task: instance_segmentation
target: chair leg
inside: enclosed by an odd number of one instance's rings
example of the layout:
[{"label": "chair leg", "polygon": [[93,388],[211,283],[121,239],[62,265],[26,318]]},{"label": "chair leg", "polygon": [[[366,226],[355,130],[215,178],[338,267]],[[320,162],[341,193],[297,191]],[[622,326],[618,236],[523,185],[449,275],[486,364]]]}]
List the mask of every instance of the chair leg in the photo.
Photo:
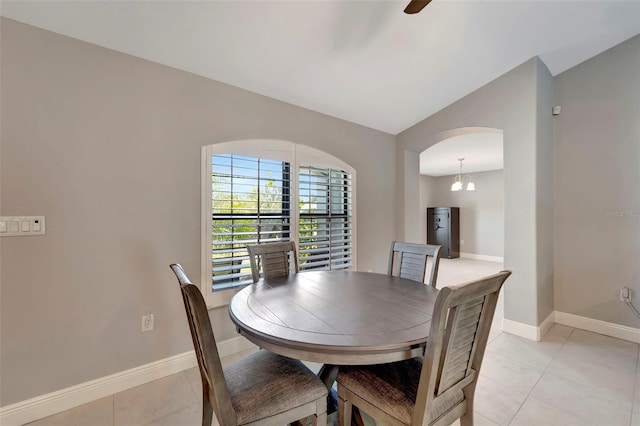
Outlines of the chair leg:
[{"label": "chair leg", "polygon": [[326,412],[321,414],[312,416],[312,422],[313,426],[326,426],[327,424],[327,416]]},{"label": "chair leg", "polygon": [[213,418],[213,408],[210,401],[209,396],[209,388],[203,384],[203,400],[202,405],[203,403],[202,418],[202,426],[211,426]]},{"label": "chair leg", "polygon": [[473,411],[467,411],[460,419],[460,425],[463,426],[473,426],[474,424],[474,415]]},{"label": "chair leg", "polygon": [[474,398],[475,388],[471,388],[466,390],[465,394],[466,404],[466,411],[464,415],[460,419],[460,426],[474,426]]},{"label": "chair leg", "polygon": [[338,416],[339,426],[350,426],[351,424],[352,408],[352,404],[348,400],[344,400],[341,395],[338,398]]}]

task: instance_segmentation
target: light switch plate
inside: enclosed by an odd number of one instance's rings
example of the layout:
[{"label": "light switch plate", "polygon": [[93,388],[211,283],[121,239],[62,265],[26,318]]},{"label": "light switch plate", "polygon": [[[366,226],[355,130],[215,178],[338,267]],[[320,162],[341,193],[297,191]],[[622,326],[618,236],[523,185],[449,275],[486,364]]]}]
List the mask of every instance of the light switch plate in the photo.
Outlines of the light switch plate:
[{"label": "light switch plate", "polygon": [[45,235],[45,216],[0,216],[0,237],[11,236],[24,236]]}]

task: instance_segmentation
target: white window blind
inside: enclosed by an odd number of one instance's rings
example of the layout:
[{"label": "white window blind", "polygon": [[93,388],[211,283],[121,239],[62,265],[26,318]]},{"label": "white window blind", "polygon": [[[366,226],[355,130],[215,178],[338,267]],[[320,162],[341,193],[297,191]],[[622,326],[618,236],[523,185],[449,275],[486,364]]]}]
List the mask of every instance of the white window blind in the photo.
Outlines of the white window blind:
[{"label": "white window blind", "polygon": [[352,183],[351,175],[345,171],[326,168],[319,168],[311,166],[302,166],[299,170],[299,256],[300,270],[326,270],[345,269],[352,266]]},{"label": "white window blind", "polygon": [[202,148],[202,242],[201,282],[208,306],[223,306],[229,303],[234,294],[245,285],[252,283],[247,245],[275,241],[296,241],[302,270],[318,269],[322,270],[356,268],[356,170],[342,160],[327,153],[311,147],[286,141],[266,139],[250,139],[216,143]]},{"label": "white window blind", "polygon": [[290,162],[258,158],[244,155],[226,154],[211,155],[212,203],[211,251],[212,267],[212,291],[223,290],[252,282],[250,264],[246,246],[259,243],[290,240],[291,234],[290,224],[291,210],[291,167]]}]

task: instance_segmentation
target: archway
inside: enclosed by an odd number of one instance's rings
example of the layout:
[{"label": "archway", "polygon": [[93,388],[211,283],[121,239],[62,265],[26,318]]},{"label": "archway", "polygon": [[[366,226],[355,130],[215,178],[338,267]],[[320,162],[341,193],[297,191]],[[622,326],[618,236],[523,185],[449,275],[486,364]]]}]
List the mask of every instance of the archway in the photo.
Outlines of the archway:
[{"label": "archway", "polygon": [[552,183],[553,147],[552,117],[548,109],[552,101],[552,78],[538,59],[534,58],[476,91],[398,135],[396,148],[397,170],[396,182],[398,207],[396,232],[399,238],[415,239],[415,224],[419,222],[419,201],[416,196],[419,190],[419,153],[446,138],[487,129],[504,129],[504,199],[505,229],[504,266],[514,272],[505,286],[505,330],[536,340],[541,338],[553,322],[553,187]]},{"label": "archway", "polygon": [[[497,129],[484,129],[479,132],[465,133],[442,140],[420,153],[419,210],[419,233],[422,239],[426,239],[426,207],[460,207],[460,243],[459,252],[474,255],[469,258],[482,258],[502,261],[504,254],[504,230],[503,197],[504,190],[503,169],[503,132]],[[453,181],[453,175],[458,176],[460,169],[459,159],[464,159],[461,179],[466,182],[481,179],[483,184],[476,187],[474,191],[466,191],[466,185],[462,191],[452,192],[450,188]],[[478,176],[469,174],[484,173]]]},{"label": "archway", "polygon": [[[443,243],[445,248],[440,264],[438,279],[439,288],[477,279],[504,270],[504,214],[503,131],[496,129],[488,128],[476,133],[463,133],[440,141],[420,153],[419,193],[420,197],[419,215],[422,238],[433,244]],[[429,222],[427,208],[455,208],[456,218],[453,225],[458,225],[450,232],[445,231],[448,225],[438,226],[439,232],[427,226]],[[504,314],[504,295],[501,291],[494,317],[493,329],[502,331]],[[459,179],[463,184],[460,190],[452,190],[452,184]],[[474,183],[473,189],[468,191],[468,185]],[[464,159],[461,171],[459,159]]]}]

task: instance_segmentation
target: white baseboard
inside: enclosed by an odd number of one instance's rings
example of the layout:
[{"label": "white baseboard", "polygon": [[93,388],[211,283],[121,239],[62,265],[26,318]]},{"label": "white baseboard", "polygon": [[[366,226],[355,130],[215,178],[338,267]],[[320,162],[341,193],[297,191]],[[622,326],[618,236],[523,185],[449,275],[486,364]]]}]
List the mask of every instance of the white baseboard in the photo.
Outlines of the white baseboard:
[{"label": "white baseboard", "polygon": [[537,341],[540,341],[546,334],[550,329],[556,322],[556,316],[557,312],[553,311],[549,315],[540,325],[538,328],[539,330]]},{"label": "white baseboard", "polygon": [[[121,372],[16,403],[0,408],[0,426],[18,426],[128,389],[197,366],[193,350],[180,354]],[[503,331],[539,342],[552,325],[556,323],[634,342],[640,344],[640,329],[615,324],[562,312],[553,312],[538,326],[532,326],[503,318]],[[257,347],[243,337],[239,336],[219,343],[218,347],[221,358]]]},{"label": "white baseboard", "polygon": [[[189,369],[198,365],[193,350],[124,371],[73,386],[6,406],[0,408],[0,426],[17,426],[64,411],[136,386]],[[243,337],[239,336],[219,343],[218,348],[221,358],[257,347]]]},{"label": "white baseboard", "polygon": [[556,312],[552,312],[539,326],[534,326],[506,319],[503,319],[503,331],[535,341],[540,341],[555,322],[555,316]]},{"label": "white baseboard", "polygon": [[503,331],[526,338],[531,340],[540,341],[552,326],[555,323],[564,325],[579,329],[593,332],[629,341],[636,343],[640,343],[640,329],[607,322],[595,319],[580,316],[563,312],[554,311],[537,327],[521,323],[506,319],[503,320]]},{"label": "white baseboard", "polygon": [[504,263],[504,259],[503,257],[495,256],[484,255],[469,253],[460,252],[459,255],[462,258],[495,262]]},{"label": "white baseboard", "polygon": [[505,318],[503,321],[503,331],[512,334],[531,340],[538,341],[537,337],[539,333],[538,327],[532,326],[527,324],[521,323],[515,321],[509,320]]},{"label": "white baseboard", "polygon": [[555,312],[555,321],[560,324],[609,336],[629,341],[636,343],[640,343],[640,329],[607,322],[599,320],[583,317],[563,312]]}]

